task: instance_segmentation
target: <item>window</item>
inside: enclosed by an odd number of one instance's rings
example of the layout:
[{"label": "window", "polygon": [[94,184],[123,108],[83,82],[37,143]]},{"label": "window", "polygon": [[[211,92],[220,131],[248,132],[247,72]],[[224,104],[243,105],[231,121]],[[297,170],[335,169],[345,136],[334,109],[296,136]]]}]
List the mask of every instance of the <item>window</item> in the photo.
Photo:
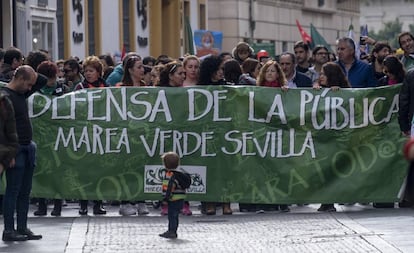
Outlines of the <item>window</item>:
[{"label": "window", "polygon": [[88,51],[89,55],[94,55],[96,54],[95,49],[95,24],[94,5],[94,1],[88,1],[88,45]]},{"label": "window", "polygon": [[200,4],[199,7],[199,29],[204,30],[206,30],[206,8],[205,4]]},{"label": "window", "polygon": [[130,34],[129,30],[130,24],[130,11],[129,0],[123,0],[123,5],[122,3],[123,9],[123,45],[125,48],[126,52],[127,52],[131,51],[130,38]]},{"label": "window", "polygon": [[58,43],[58,57],[55,59],[63,59],[65,58],[64,53],[64,38],[63,11],[63,1],[57,1],[57,6],[56,17],[57,21]]},{"label": "window", "polygon": [[318,0],[318,7],[323,7],[325,5],[325,1],[323,0]]},{"label": "window", "polygon": [[287,52],[288,50],[288,45],[287,47],[288,43],[285,41],[283,41],[282,44],[282,52]]},{"label": "window", "polygon": [[38,0],[38,6],[41,7],[47,7],[48,5],[48,0]]},{"label": "window", "polygon": [[45,21],[36,20],[32,20],[32,50],[39,50],[41,49],[49,51],[50,54],[53,59],[53,27],[53,23]]}]

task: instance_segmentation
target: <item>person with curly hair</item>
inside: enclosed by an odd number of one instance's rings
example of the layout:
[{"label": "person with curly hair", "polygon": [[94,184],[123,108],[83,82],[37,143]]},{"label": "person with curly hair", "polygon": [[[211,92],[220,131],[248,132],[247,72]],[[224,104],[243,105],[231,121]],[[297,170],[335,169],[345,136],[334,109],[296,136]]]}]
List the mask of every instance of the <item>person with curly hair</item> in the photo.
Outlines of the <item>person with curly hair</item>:
[{"label": "person with curly hair", "polygon": [[274,87],[279,87],[281,88],[287,86],[287,81],[284,73],[281,67],[278,62],[272,60],[268,60],[260,70],[259,75],[257,79],[257,86]]},{"label": "person with curly hair", "polygon": [[[200,69],[200,76],[199,80],[198,85],[225,85],[230,84],[225,81],[224,76],[224,60],[219,56],[212,55],[207,57],[201,62]],[[216,202],[202,202],[202,213],[209,215],[216,215]],[[232,210],[229,202],[225,202],[227,203],[222,203],[223,214],[228,215],[232,215]]]}]

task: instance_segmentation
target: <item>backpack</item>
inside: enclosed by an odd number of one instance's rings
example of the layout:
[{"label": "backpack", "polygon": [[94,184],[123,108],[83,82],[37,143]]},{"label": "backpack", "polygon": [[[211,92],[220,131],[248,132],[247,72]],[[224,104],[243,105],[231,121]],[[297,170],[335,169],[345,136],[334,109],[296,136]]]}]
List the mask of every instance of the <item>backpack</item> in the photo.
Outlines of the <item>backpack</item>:
[{"label": "backpack", "polygon": [[174,173],[175,178],[178,182],[178,183],[182,189],[186,189],[190,187],[192,183],[191,175],[188,173],[184,171],[180,171],[176,170]]}]

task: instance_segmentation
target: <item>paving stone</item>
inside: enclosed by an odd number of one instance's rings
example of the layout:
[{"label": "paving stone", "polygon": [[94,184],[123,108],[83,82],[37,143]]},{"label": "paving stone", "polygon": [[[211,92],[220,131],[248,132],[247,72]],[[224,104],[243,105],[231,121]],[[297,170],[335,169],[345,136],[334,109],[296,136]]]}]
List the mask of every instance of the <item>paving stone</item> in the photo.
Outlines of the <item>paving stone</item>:
[{"label": "paving stone", "polygon": [[[167,227],[167,217],[118,217],[109,219],[105,217],[99,217],[83,221],[88,223],[84,239],[83,252],[301,252],[382,252],[381,250],[364,238],[377,236],[364,230],[361,234],[345,224],[346,216],[341,216],[339,221],[333,214],[317,213],[304,214],[292,213],[285,214],[277,213],[266,214],[236,215],[217,218],[213,217],[200,216],[180,217],[180,224],[178,232],[179,239],[172,240],[159,237],[158,234],[164,232]],[[381,244],[388,245],[391,250],[395,249],[382,239]]]}]

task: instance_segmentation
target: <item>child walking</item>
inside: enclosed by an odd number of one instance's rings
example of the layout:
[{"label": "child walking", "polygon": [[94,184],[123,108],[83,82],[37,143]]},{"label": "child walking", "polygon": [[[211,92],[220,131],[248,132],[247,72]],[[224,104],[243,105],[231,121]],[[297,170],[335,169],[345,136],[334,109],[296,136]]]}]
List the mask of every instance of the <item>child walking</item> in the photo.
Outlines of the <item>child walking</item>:
[{"label": "child walking", "polygon": [[165,238],[173,239],[177,238],[177,230],[179,223],[179,214],[181,209],[183,208],[184,200],[186,197],[186,190],[181,187],[176,178],[175,174],[178,173],[177,168],[180,163],[180,159],[178,155],[174,152],[166,152],[162,157],[163,164],[166,170],[165,176],[162,182],[162,186],[163,202],[166,202],[168,205],[168,231],[158,235]]}]

